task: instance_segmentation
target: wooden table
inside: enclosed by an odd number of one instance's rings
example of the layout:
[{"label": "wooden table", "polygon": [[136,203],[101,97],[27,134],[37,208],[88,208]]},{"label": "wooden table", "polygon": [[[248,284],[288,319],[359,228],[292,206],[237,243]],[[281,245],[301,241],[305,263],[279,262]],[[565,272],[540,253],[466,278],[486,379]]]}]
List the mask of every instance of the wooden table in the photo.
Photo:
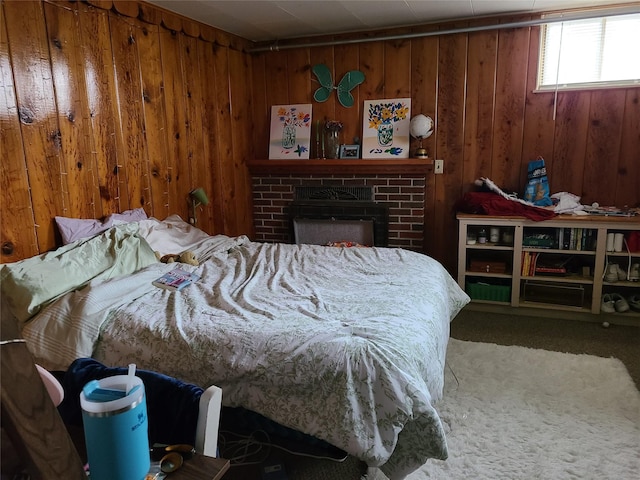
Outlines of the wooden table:
[{"label": "wooden table", "polygon": [[216,480],[221,479],[230,466],[229,460],[221,458],[216,458],[199,455],[195,455],[194,457],[184,462],[183,466],[173,473],[166,476],[167,480]]}]

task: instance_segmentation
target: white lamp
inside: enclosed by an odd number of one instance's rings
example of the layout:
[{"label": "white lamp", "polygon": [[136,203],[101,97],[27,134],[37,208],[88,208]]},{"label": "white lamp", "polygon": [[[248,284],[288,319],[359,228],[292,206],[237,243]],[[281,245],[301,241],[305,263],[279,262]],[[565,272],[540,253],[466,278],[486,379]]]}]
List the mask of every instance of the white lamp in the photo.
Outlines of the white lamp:
[{"label": "white lamp", "polygon": [[410,122],[410,132],[411,136],[420,140],[420,145],[418,149],[416,149],[415,156],[417,158],[428,158],[427,150],[423,148],[422,141],[423,139],[427,138],[433,134],[434,124],[433,119],[430,117],[422,114],[418,114],[413,117]]}]

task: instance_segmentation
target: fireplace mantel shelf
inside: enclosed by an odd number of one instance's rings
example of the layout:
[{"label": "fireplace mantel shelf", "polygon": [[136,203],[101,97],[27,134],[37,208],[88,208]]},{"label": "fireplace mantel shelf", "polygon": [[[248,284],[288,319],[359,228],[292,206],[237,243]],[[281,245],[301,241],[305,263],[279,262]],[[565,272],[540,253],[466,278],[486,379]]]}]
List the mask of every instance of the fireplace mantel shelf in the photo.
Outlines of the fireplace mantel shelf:
[{"label": "fireplace mantel shelf", "polygon": [[250,173],[255,175],[286,174],[298,175],[303,174],[321,174],[325,175],[356,174],[366,175],[371,174],[425,174],[433,170],[433,162],[432,158],[422,159],[405,159],[391,158],[389,159],[311,159],[289,160],[269,160],[257,159],[248,161],[248,166]]}]

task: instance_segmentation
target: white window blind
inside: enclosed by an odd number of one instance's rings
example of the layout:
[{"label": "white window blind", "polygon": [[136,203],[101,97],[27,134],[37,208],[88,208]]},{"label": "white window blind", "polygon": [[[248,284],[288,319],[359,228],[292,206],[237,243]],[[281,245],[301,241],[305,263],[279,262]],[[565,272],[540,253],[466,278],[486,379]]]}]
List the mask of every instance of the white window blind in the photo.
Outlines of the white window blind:
[{"label": "white window blind", "polygon": [[596,86],[633,85],[640,85],[640,14],[607,17],[545,24],[542,29],[538,79],[538,89],[545,90],[576,88],[587,88]]}]

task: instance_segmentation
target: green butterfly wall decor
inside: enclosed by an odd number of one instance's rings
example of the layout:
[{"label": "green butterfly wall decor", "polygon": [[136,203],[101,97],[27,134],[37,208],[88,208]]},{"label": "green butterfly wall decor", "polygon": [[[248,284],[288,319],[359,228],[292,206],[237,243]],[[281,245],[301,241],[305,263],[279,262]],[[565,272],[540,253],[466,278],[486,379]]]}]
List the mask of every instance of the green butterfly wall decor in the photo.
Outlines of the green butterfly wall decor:
[{"label": "green butterfly wall decor", "polygon": [[312,71],[316,76],[321,86],[314,93],[313,98],[318,102],[323,102],[327,100],[334,89],[337,91],[337,97],[341,105],[345,107],[351,107],[354,103],[354,99],[350,92],[365,80],[365,76],[363,72],[356,70],[352,70],[347,72],[337,86],[334,86],[329,68],[324,64],[319,64],[312,67]]}]

